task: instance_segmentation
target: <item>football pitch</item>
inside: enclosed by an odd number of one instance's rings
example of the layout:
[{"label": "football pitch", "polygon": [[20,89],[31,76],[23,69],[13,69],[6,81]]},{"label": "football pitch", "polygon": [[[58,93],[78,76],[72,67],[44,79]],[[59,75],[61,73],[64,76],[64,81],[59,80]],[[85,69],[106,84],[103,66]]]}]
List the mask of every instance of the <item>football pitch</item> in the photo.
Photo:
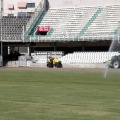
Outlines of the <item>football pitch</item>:
[{"label": "football pitch", "polygon": [[0,73],[0,120],[120,120],[120,76],[119,72],[110,72],[106,79],[103,76],[103,72],[96,71],[90,72],[92,71],[75,70],[77,71],[57,70],[50,69],[48,70],[2,70],[1,68]]}]

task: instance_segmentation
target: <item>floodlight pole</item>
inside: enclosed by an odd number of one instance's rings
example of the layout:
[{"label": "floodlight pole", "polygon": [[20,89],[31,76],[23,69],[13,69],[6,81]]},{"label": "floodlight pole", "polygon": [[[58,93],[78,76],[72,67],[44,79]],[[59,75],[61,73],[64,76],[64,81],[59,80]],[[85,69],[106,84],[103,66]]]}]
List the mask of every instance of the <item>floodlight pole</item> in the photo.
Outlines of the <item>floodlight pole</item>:
[{"label": "floodlight pole", "polygon": [[3,48],[2,41],[2,10],[1,12],[1,17],[0,15],[1,23],[1,56],[2,66],[3,64],[3,55],[2,46]]},{"label": "floodlight pole", "polygon": [[118,42],[119,44],[119,40],[120,32],[120,20],[118,23]]}]

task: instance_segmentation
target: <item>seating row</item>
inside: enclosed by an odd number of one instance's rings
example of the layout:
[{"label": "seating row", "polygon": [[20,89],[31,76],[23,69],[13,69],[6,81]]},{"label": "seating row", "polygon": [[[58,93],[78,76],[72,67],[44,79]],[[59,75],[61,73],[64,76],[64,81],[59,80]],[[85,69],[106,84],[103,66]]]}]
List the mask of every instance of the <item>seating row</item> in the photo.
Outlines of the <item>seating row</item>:
[{"label": "seating row", "polygon": [[[110,60],[112,56],[116,55],[120,55],[119,54],[118,52],[73,52],[75,53],[70,53],[64,56],[58,56],[58,57],[62,62],[63,63],[67,63],[71,64],[72,63],[76,64],[83,63],[104,63],[109,60]],[[38,63],[46,63],[47,59],[46,57],[39,55],[35,55],[37,56],[33,56],[36,61],[38,61]]]}]

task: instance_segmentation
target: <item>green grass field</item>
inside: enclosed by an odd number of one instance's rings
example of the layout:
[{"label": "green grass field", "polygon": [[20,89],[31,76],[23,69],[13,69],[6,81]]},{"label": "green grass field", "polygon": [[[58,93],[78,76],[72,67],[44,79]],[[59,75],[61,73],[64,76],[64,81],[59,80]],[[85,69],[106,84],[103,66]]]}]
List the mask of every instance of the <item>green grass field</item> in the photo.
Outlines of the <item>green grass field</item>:
[{"label": "green grass field", "polygon": [[112,73],[105,79],[102,72],[83,72],[77,71],[79,72],[61,71],[28,71],[4,70],[0,70],[0,120],[120,120],[120,73]]}]

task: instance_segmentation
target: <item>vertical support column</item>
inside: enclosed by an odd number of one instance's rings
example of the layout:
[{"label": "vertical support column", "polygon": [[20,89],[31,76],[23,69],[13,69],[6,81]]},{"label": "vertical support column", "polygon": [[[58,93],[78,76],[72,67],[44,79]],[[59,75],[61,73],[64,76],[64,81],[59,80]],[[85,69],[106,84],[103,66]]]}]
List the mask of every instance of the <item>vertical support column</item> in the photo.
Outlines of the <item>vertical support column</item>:
[{"label": "vertical support column", "polygon": [[120,20],[118,23],[118,43],[120,43]]},{"label": "vertical support column", "polygon": [[1,25],[1,31],[0,29],[1,33],[1,36],[0,34],[1,38],[0,39],[1,39],[0,43],[1,41],[1,54],[0,58],[1,56],[0,61],[0,66],[3,66],[3,48],[2,35],[2,12],[1,10],[0,18],[1,22],[0,27]]},{"label": "vertical support column", "polygon": [[31,43],[29,43],[28,46],[28,55],[31,56]]},{"label": "vertical support column", "polygon": [[83,51],[85,51],[85,41],[83,41],[82,50]]},{"label": "vertical support column", "polygon": [[19,51],[19,45],[18,47],[18,53]]},{"label": "vertical support column", "polygon": [[82,51],[85,51],[85,47],[83,45],[82,47]]},{"label": "vertical support column", "polygon": [[54,46],[54,51],[58,50],[57,49],[57,46],[55,41]]},{"label": "vertical support column", "polygon": [[49,1],[48,0],[44,1],[47,3],[45,3],[46,7],[45,5],[46,8],[46,12],[48,10],[50,6],[49,5]]},{"label": "vertical support column", "polygon": [[8,54],[10,54],[10,46],[8,46]]}]

